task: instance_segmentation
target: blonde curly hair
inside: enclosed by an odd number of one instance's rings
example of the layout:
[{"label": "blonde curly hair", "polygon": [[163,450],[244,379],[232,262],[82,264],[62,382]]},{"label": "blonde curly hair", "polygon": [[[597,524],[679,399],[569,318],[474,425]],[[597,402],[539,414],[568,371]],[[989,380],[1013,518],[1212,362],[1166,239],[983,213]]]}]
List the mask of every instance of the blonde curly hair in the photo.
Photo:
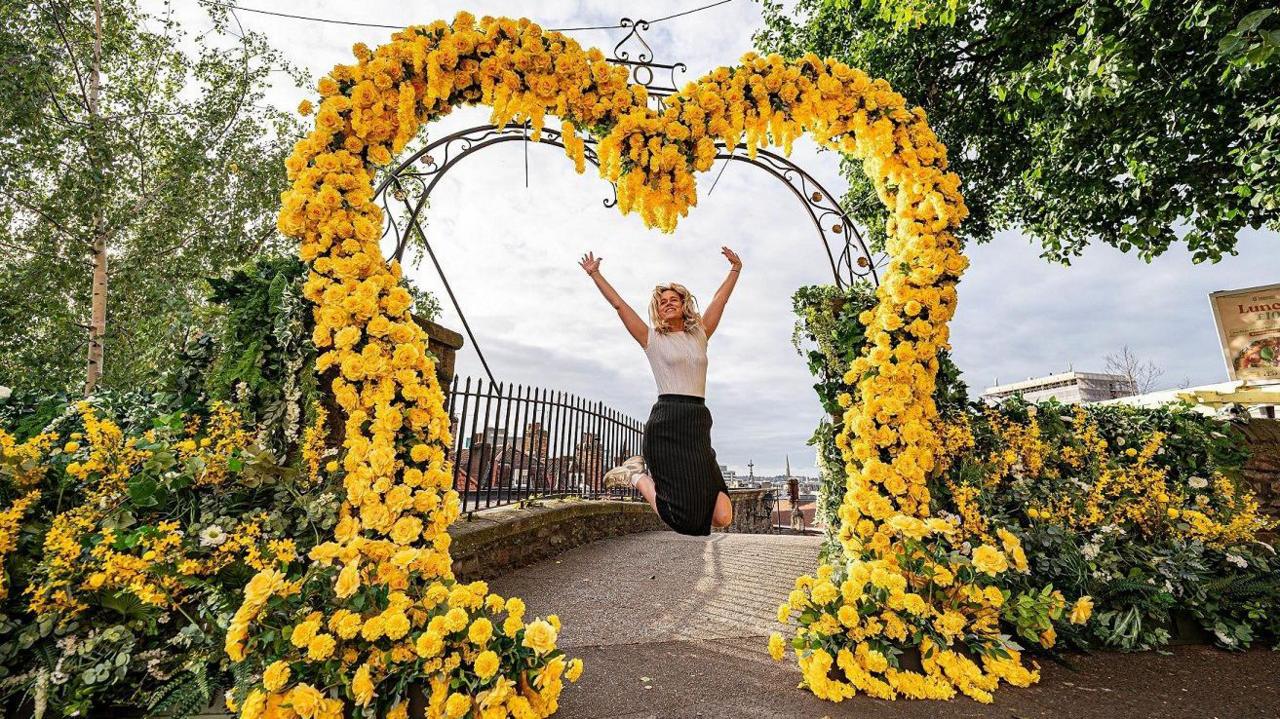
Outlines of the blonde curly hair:
[{"label": "blonde curly hair", "polygon": [[659,314],[659,301],[663,292],[668,291],[674,291],[682,298],[684,329],[689,332],[702,331],[702,319],[696,297],[684,286],[678,283],[671,282],[656,285],[653,291],[649,305],[649,315],[650,323],[657,332],[665,334],[672,331]]}]

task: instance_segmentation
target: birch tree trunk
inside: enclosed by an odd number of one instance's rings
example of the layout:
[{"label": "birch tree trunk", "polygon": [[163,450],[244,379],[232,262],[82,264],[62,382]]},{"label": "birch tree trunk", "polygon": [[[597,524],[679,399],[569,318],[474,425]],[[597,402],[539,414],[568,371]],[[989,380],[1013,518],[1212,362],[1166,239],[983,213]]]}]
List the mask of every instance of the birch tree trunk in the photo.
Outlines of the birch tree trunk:
[{"label": "birch tree trunk", "polygon": [[[85,395],[92,394],[102,374],[104,357],[104,338],[106,326],[107,292],[107,254],[106,229],[100,212],[95,214],[91,253],[93,266],[91,305]],[[95,32],[93,64],[89,80],[88,110],[92,138],[100,128],[99,100],[102,40],[102,17],[100,0],[95,0]]]}]

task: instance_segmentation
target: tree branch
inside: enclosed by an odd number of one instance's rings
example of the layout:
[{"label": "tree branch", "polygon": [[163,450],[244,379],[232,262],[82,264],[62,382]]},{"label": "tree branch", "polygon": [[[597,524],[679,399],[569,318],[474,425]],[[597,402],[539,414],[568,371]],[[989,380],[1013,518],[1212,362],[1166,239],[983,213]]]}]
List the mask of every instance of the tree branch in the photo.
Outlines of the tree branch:
[{"label": "tree branch", "polygon": [[53,23],[62,42],[68,54],[70,62],[75,74],[85,109],[88,111],[89,107],[88,91],[74,51],[62,25],[57,16],[56,12],[49,12],[48,14]]},{"label": "tree branch", "polygon": [[27,202],[15,195],[0,187],[0,193],[25,209],[36,214],[43,220],[48,223],[69,239],[84,244],[87,248],[91,248],[91,244],[85,241],[53,218],[42,208]]}]

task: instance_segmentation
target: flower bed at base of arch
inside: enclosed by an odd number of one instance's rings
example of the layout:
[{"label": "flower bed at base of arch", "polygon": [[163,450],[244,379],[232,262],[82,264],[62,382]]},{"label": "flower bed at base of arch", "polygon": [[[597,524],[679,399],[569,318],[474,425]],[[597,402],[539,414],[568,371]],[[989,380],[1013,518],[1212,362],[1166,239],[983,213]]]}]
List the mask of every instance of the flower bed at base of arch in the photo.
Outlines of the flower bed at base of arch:
[{"label": "flower bed at base of arch", "polygon": [[[892,216],[887,228],[892,259],[876,310],[862,318],[871,339],[870,351],[851,366],[841,446],[848,463],[848,492],[841,513],[847,558],[802,582],[792,602],[802,621],[794,645],[810,690],[833,700],[856,692],[941,698],[960,690],[983,699],[1000,679],[1022,684],[1034,680],[998,633],[986,579],[1018,564],[1016,540],[963,555],[948,540],[955,526],[930,517],[926,477],[936,469],[941,451],[930,394],[955,303],[955,283],[966,264],[953,231],[967,213],[942,148],[920,108],[910,108],[887,84],[831,59],[745,56],[741,67],[717,69],[668,99],[662,112],[649,108],[645,88],[628,84],[626,69],[526,20],[476,19],[463,12],[452,22],[410,27],[374,51],[357,44],[355,65],[339,65],[319,82],[315,126],[287,162],[292,188],[283,195],[279,225],[311,268],[304,294],[314,305],[317,372],[344,416],[342,454],[324,470],[345,485],[346,497],[333,538],[310,551],[308,561],[255,576],[228,631],[226,649],[243,671],[230,703],[247,719],[268,716],[337,717],[348,700],[360,716],[405,716],[411,687],[427,685],[427,716],[544,716],[554,712],[563,676],[574,679],[582,664],[567,662],[555,646],[555,618],[524,625],[521,604],[489,595],[484,584],[458,585],[451,575],[447,527],[458,515],[458,497],[449,484],[449,422],[423,334],[408,314],[410,299],[394,262],[387,266],[378,247],[383,218],[371,189],[376,167],[389,164],[425,123],[462,104],[489,104],[495,124],[529,121],[536,137],[548,113],[561,117],[566,153],[583,169],[580,129],[597,137],[601,175],[617,184],[620,210],[638,213],[647,224],[669,232],[696,202],[695,172],[710,170],[718,139],[731,146],[789,145],[801,135],[860,159]],[[925,648],[923,674],[896,670],[895,650],[913,644]],[[1041,614],[1061,614],[1065,601],[1051,596]]]}]

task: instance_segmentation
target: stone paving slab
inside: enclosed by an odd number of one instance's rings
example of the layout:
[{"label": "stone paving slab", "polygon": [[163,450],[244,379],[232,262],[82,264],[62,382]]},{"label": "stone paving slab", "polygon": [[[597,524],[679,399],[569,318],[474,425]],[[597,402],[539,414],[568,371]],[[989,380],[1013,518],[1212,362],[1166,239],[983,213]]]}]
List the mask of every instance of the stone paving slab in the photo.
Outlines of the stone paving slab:
[{"label": "stone paving slab", "polygon": [[1262,650],[1234,654],[1203,646],[1182,646],[1167,652],[1071,654],[1064,664],[1044,663],[1041,683],[1027,689],[1002,687],[994,705],[983,705],[962,697],[952,702],[883,701],[860,697],[837,705],[823,701],[796,687],[801,675],[792,662],[774,663],[765,652],[767,634],[778,629],[775,611],[788,592],[797,573],[810,570],[816,562],[819,541],[814,537],[765,535],[721,535],[701,539],[657,531],[611,539],[585,546],[490,582],[496,592],[524,597],[531,615],[558,614],[564,624],[560,645],[572,656],[583,657],[586,667],[579,684],[566,686],[557,718],[569,719],[771,719],[775,717],[885,719],[1044,719],[1062,717],[1076,719],[1280,719],[1280,652]]},{"label": "stone paving slab", "polygon": [[583,546],[490,582],[494,591],[523,598],[531,616],[556,613],[562,621],[561,647],[596,646],[684,640],[761,636],[780,629],[775,612],[791,590],[798,568],[812,569],[816,564],[820,538],[811,536],[721,534],[700,538],[665,532],[646,532],[606,540]]}]

